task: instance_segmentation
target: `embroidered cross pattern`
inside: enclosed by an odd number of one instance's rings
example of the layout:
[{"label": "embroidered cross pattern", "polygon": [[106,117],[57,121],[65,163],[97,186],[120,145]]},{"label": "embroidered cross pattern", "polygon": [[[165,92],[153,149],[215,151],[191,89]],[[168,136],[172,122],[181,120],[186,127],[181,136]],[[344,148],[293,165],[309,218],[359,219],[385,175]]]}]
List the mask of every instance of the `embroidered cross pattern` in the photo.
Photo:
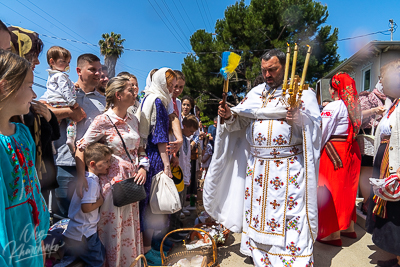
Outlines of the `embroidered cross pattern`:
[{"label": "embroidered cross pattern", "polygon": [[283,161],[279,160],[275,160],[274,162],[278,168],[281,164],[283,164]]},{"label": "embroidered cross pattern", "polygon": [[269,259],[267,254],[265,254],[265,255],[262,259],[261,257],[261,261],[264,265],[266,267],[270,266],[271,263]]},{"label": "embroidered cross pattern", "polygon": [[254,227],[257,228],[259,223],[258,214],[257,216],[253,218],[254,223]]},{"label": "embroidered cross pattern", "polygon": [[264,160],[260,159],[258,159],[258,160],[260,164],[260,166],[263,166],[264,162]]},{"label": "embroidered cross pattern", "polygon": [[289,250],[290,254],[294,256],[298,253],[297,252],[301,250],[300,247],[296,247],[296,246],[294,242],[290,242],[286,247],[287,250]]},{"label": "embroidered cross pattern", "polygon": [[280,206],[279,202],[278,204],[276,200],[275,200],[272,202],[269,203],[273,206],[273,209],[277,209],[275,208]]},{"label": "embroidered cross pattern", "polygon": [[294,156],[289,159],[290,164],[294,164],[295,160],[297,160],[297,156]]},{"label": "embroidered cross pattern", "polygon": [[260,145],[261,146],[266,140],[265,136],[260,133],[259,132],[255,139],[255,142],[259,144],[257,145]]},{"label": "embroidered cross pattern", "polygon": [[298,203],[295,201],[294,201],[293,197],[289,197],[287,204],[289,210],[291,210],[296,207]]},{"label": "embroidered cross pattern", "polygon": [[278,157],[276,156],[280,154],[280,152],[278,151],[276,151],[275,147],[272,152],[269,153],[275,158]]},{"label": "embroidered cross pattern", "polygon": [[287,142],[283,137],[283,135],[279,135],[273,139],[273,141],[275,144],[276,145],[283,145],[287,144]]},{"label": "embroidered cross pattern", "polygon": [[296,154],[301,150],[297,147],[295,146],[293,146],[290,151],[290,153],[295,154]]},{"label": "embroidered cross pattern", "polygon": [[253,169],[252,169],[248,167],[247,176],[252,176],[253,174]]},{"label": "embroidered cross pattern", "polygon": [[300,234],[301,232],[298,227],[298,223],[300,218],[300,216],[298,216],[292,219],[287,219],[287,230],[294,230],[298,232]]},{"label": "embroidered cross pattern", "polygon": [[245,218],[247,223],[249,223],[249,220],[248,215],[250,214],[250,210],[246,210],[245,213]]},{"label": "embroidered cross pattern", "polygon": [[260,174],[256,177],[255,177],[254,181],[261,187],[262,187],[262,184],[263,174]]},{"label": "embroidered cross pattern", "polygon": [[270,185],[271,183],[275,189],[276,190],[277,190],[283,186],[284,184],[280,179],[279,177],[276,177],[270,181]]},{"label": "embroidered cross pattern", "polygon": [[289,179],[289,183],[293,185],[298,189],[300,189],[299,183],[297,182],[297,178],[298,178],[300,174],[300,170],[299,172],[294,175],[295,176],[290,176]]},{"label": "embroidered cross pattern", "polygon": [[249,187],[247,187],[245,191],[245,197],[246,201],[247,199],[250,195],[249,191]]},{"label": "embroidered cross pattern", "polygon": [[288,260],[285,259],[281,256],[279,256],[279,257],[282,262],[284,267],[292,267],[296,259],[294,258],[292,258]]},{"label": "embroidered cross pattern", "polygon": [[246,241],[246,245],[247,245],[250,251],[253,251],[253,247],[251,246],[249,241]]},{"label": "embroidered cross pattern", "polygon": [[256,201],[260,204],[258,205],[261,205],[261,196],[257,199],[256,197]]},{"label": "embroidered cross pattern", "polygon": [[280,224],[276,222],[274,218],[272,218],[268,223],[267,221],[267,225],[270,227],[271,231],[275,232],[276,228],[279,228],[280,226]]}]

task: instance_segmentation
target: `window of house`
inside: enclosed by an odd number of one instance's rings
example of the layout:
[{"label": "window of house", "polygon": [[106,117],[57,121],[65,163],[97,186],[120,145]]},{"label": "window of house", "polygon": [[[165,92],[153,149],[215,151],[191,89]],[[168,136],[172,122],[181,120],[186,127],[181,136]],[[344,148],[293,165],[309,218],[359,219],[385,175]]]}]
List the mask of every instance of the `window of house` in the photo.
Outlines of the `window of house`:
[{"label": "window of house", "polygon": [[371,69],[368,69],[363,72],[363,90],[365,91],[370,90],[371,78]]}]

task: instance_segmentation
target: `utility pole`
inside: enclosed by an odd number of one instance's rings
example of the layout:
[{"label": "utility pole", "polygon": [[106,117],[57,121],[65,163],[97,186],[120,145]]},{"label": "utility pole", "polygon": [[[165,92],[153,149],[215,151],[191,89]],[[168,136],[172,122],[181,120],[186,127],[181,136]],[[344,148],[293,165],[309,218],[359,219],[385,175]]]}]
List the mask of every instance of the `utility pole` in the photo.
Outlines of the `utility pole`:
[{"label": "utility pole", "polygon": [[391,41],[393,41],[393,37],[394,27],[394,23],[393,19],[390,19],[389,21],[391,25],[390,29],[391,33]]}]

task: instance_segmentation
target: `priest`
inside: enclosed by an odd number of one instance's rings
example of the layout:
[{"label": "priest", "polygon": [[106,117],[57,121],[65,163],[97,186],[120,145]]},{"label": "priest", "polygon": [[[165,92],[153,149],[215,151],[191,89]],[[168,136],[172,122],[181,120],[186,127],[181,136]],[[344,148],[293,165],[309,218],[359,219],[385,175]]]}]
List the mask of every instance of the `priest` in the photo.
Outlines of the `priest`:
[{"label": "priest", "polygon": [[224,124],[218,121],[214,153],[205,181],[203,198],[206,211],[216,220],[232,231],[242,233],[241,252],[246,255],[252,256],[255,266],[313,266],[313,244],[317,235],[317,198],[316,189],[321,140],[321,118],[315,93],[311,90],[304,90],[299,108],[288,108],[284,99],[288,97],[282,94],[282,87],[286,55],[275,48],[266,52],[261,58],[261,70],[265,82],[252,89],[236,107],[230,109],[227,105],[219,106],[218,115],[224,119]]}]

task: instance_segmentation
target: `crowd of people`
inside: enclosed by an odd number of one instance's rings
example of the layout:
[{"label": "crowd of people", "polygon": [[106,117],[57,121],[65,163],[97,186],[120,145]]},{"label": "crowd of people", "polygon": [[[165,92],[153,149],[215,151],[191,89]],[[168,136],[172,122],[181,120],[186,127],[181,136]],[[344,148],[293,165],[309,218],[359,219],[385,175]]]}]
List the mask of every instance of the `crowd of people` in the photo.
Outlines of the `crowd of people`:
[{"label": "crowd of people", "polygon": [[[235,108],[221,103],[211,126],[204,128],[200,117],[201,111],[190,96],[181,97],[185,84],[185,76],[181,71],[168,68],[153,69],[149,73],[143,95],[139,98],[139,84],[134,74],[123,72],[109,79],[107,69],[96,55],[87,53],[77,56],[78,81],[72,82],[67,73],[72,56],[68,50],[57,45],[47,49],[48,79],[45,94],[38,100],[33,88],[34,70],[44,46],[38,34],[20,27],[6,27],[0,20],[0,151],[2,155],[0,204],[3,210],[0,220],[0,266],[66,266],[78,259],[88,266],[130,266],[141,253],[151,265],[161,265],[160,242],[169,231],[182,227],[182,220],[191,214],[187,201],[195,199],[198,192],[198,180],[205,177],[203,201],[207,214],[232,231],[242,233],[240,252],[251,257],[255,266],[314,266],[313,252],[314,240],[332,246],[342,246],[341,237],[357,239],[354,225],[356,218],[355,202],[359,186],[364,200],[361,208],[367,215],[367,230],[377,246],[397,256],[393,260],[377,262],[379,266],[400,266],[400,232],[399,201],[389,201],[370,185],[369,177],[384,179],[400,174],[399,151],[399,135],[400,59],[382,67],[380,81],[372,92],[357,93],[355,82],[347,73],[338,73],[332,77],[329,91],[333,100],[325,100],[320,110],[313,90],[305,90],[298,106],[289,108],[281,89],[286,60],[284,53],[276,49],[268,50],[261,58],[261,75],[257,84]],[[161,172],[175,181],[182,209],[172,214],[156,214],[150,206],[152,183]],[[64,218],[70,219],[63,233],[64,256],[55,263],[46,258],[45,240],[52,223]],[[121,206],[115,206],[113,186],[130,179],[143,188],[145,196],[142,200]],[[164,244],[169,247],[185,238],[177,234],[170,237]],[[374,150],[364,147],[365,139],[375,135]],[[182,182],[174,175],[180,171]]]},{"label": "crowd of people", "polygon": [[[1,246],[0,266],[66,266],[76,260],[81,260],[88,266],[130,266],[139,254],[145,254],[151,265],[161,265],[160,251],[154,249],[154,242],[165,236],[167,230],[173,230],[182,226],[181,220],[191,212],[186,209],[187,192],[193,198],[197,193],[197,179],[209,164],[212,154],[212,135],[201,125],[199,112],[196,117],[194,101],[189,95],[179,99],[185,84],[185,77],[181,71],[167,68],[155,69],[149,73],[143,99],[139,101],[139,86],[136,76],[128,72],[122,72],[110,79],[106,68],[95,54],[82,54],[77,57],[78,82],[71,81],[67,73],[72,56],[68,50],[59,46],[53,46],[47,50],[48,78],[44,95],[38,100],[32,88],[34,78],[33,70],[39,63],[38,56],[42,53],[44,45],[38,34],[20,27],[7,27],[0,20],[0,79],[2,123],[0,127],[3,158],[2,169],[2,206],[4,210],[1,221]],[[149,204],[152,177],[161,172],[173,179],[172,171],[175,167],[181,169],[184,189],[179,192],[182,210],[170,215],[153,214]],[[119,207],[113,204],[112,185],[133,177],[136,184],[144,186],[146,199]],[[51,262],[45,257],[51,248],[45,247],[44,242],[52,223],[67,217],[69,221],[63,234],[64,257],[56,262]]]}]

